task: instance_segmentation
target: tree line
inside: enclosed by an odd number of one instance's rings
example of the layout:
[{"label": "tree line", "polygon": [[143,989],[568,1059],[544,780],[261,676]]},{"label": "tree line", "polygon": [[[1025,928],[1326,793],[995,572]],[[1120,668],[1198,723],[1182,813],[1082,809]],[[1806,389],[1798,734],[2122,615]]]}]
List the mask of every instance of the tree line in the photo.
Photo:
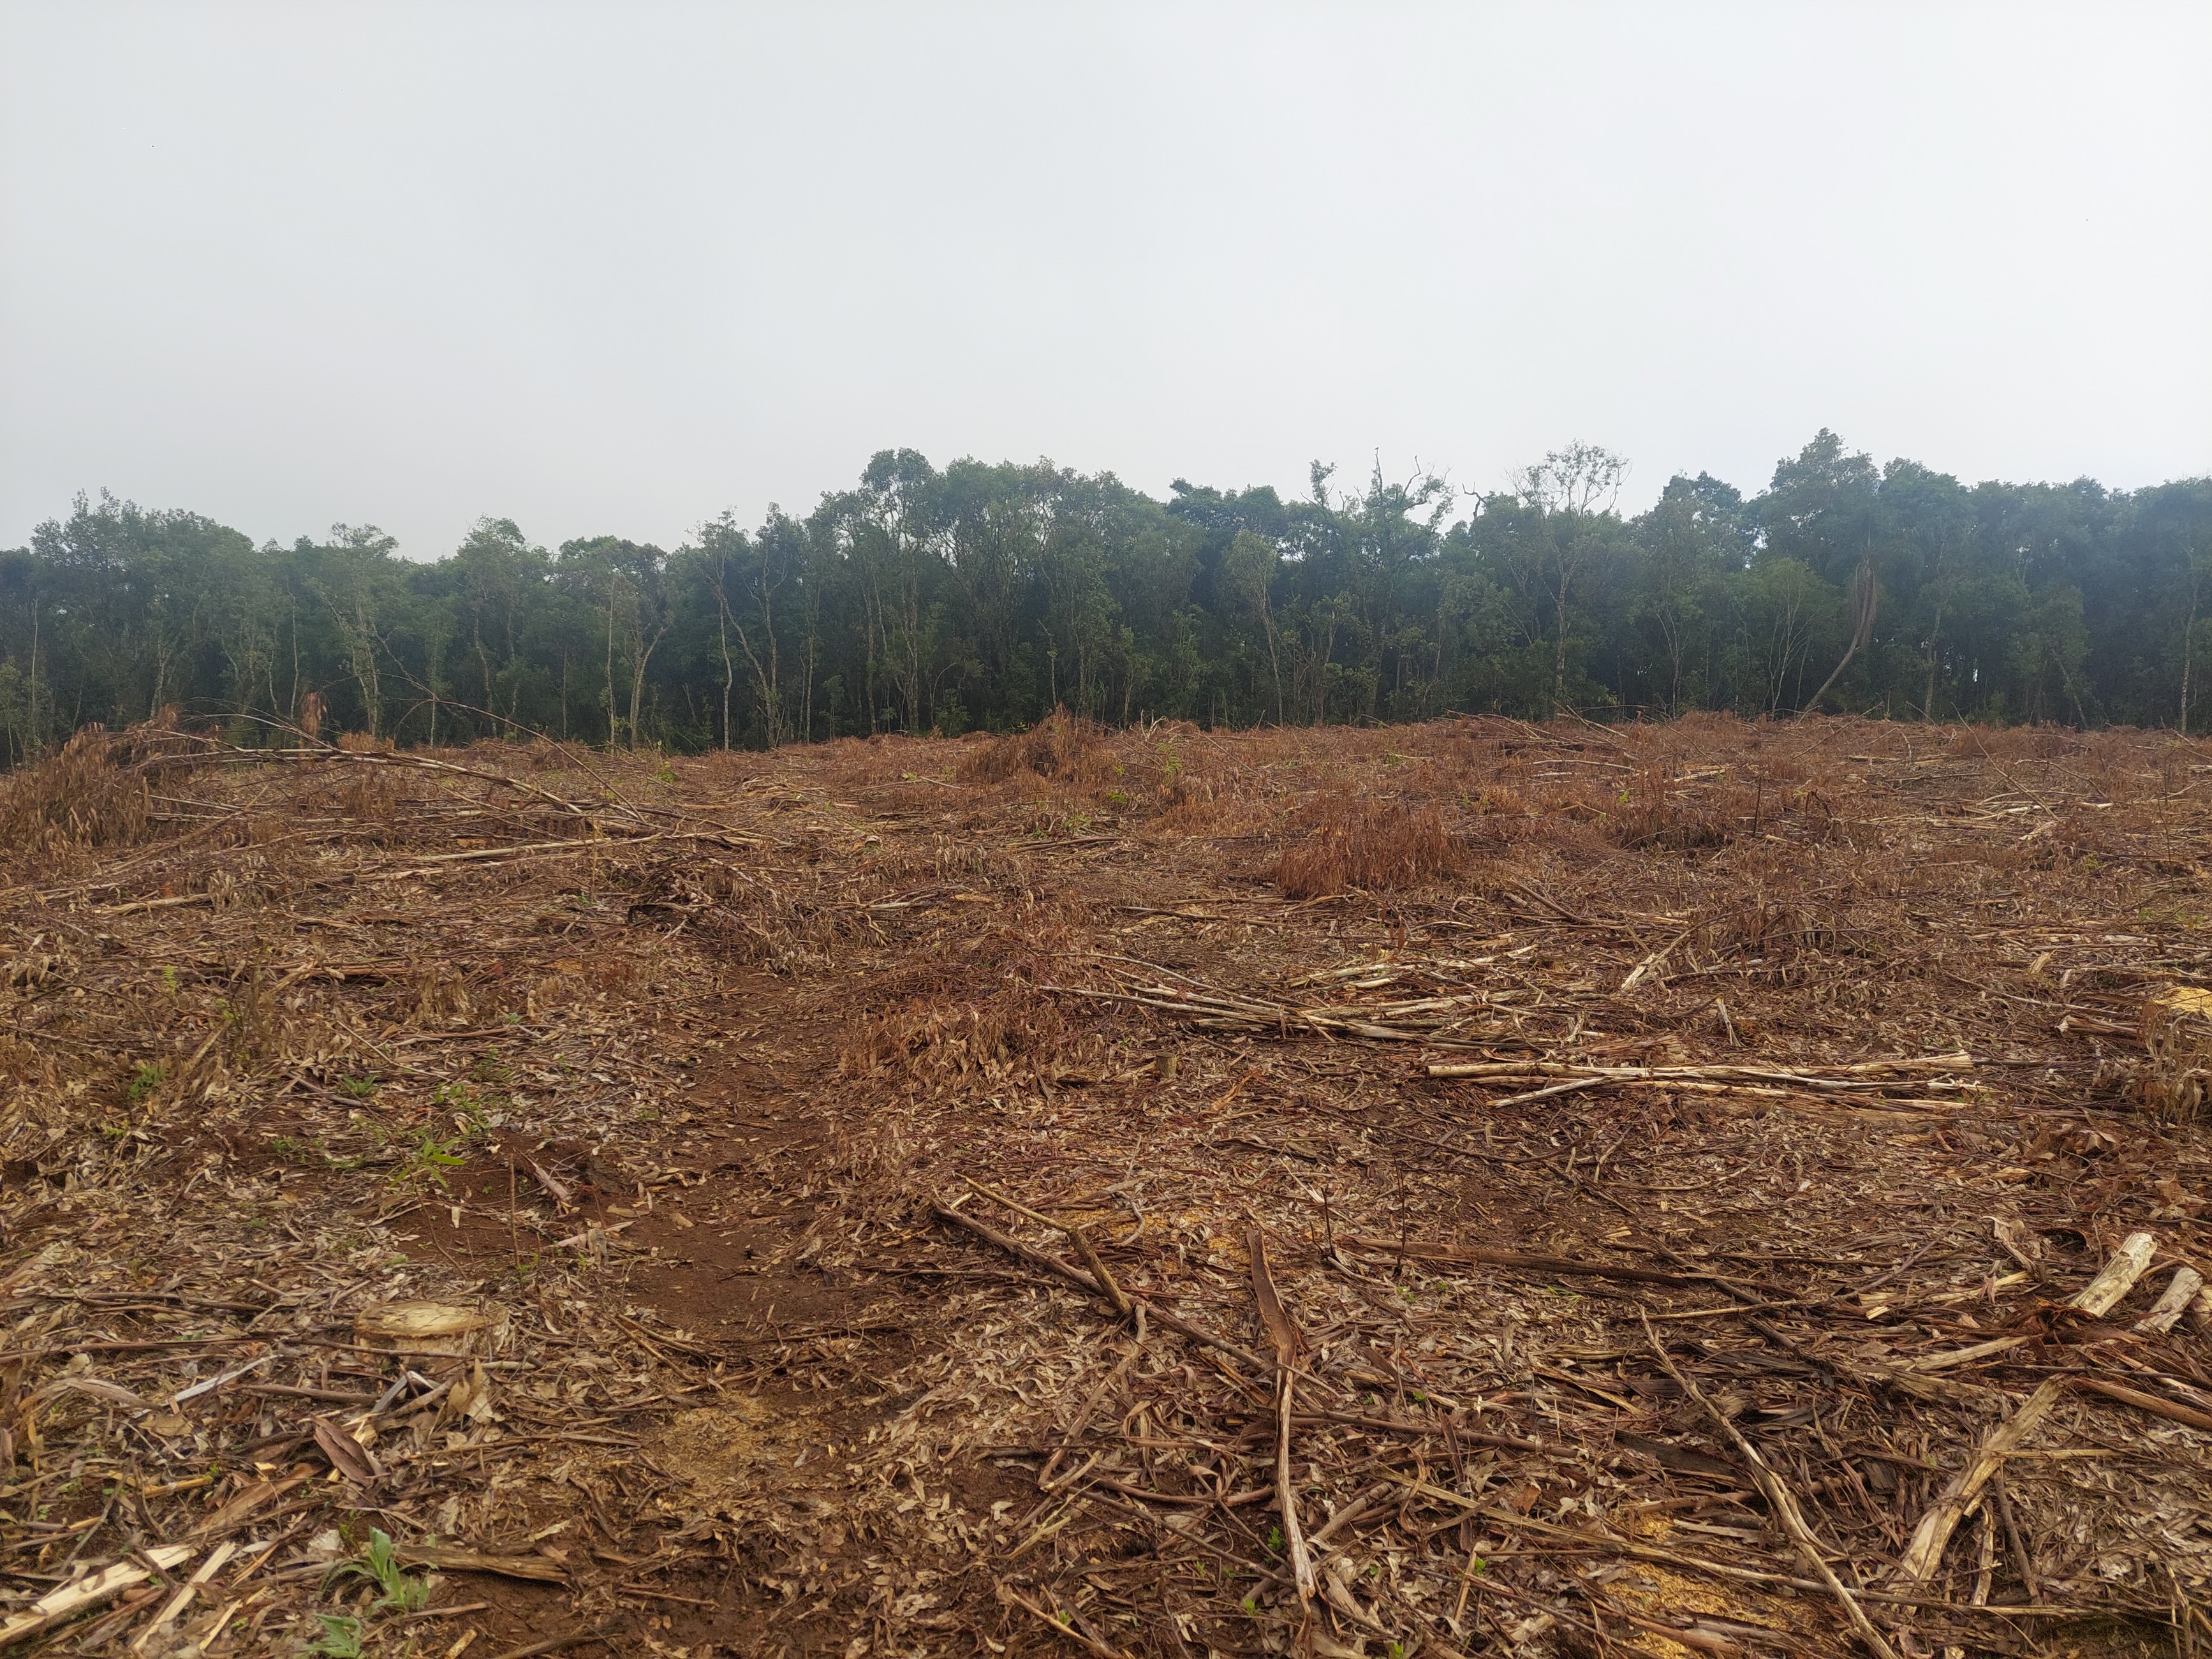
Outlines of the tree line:
[{"label": "tree line", "polygon": [[773,507],[755,528],[725,513],[673,550],[607,534],[539,547],[511,520],[486,518],[435,562],[409,561],[373,526],[265,544],[197,514],[84,497],[0,558],[0,761],[20,762],[91,720],[121,726],[172,707],[252,743],[281,740],[314,697],[327,726],[399,743],[451,744],[526,732],[616,746],[759,747],[863,734],[1016,728],[1061,707],[1110,724],[1174,716],[1214,726],[1417,720],[1455,710],[1660,718],[1697,708],[1770,716],[1819,708],[1910,719],[2191,726],[2212,648],[2212,477],[2118,492],[2094,483],[1970,485],[1906,459],[1880,466],[1824,429],[1753,498],[1706,474],[1674,477],[1647,512],[1619,510],[1626,462],[1587,444],[1547,455],[1495,493],[1469,494],[1429,473],[1346,489],[1317,463],[1304,496],[1176,483],[1162,501],[1101,473],[885,451],[802,518]]}]

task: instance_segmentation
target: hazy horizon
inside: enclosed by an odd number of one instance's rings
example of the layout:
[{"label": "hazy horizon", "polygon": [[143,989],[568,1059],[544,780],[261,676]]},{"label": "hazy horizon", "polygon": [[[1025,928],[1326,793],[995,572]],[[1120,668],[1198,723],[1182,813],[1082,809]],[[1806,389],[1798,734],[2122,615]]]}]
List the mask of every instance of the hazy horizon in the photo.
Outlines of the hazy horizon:
[{"label": "hazy horizon", "polygon": [[1164,495],[1171,479],[1303,492],[1309,461],[1337,462],[1341,483],[1430,465],[1475,489],[1576,438],[1627,454],[1634,506],[1679,471],[1710,471],[1752,494],[1819,429],[1972,480],[2093,477],[2124,489],[2212,470],[2212,124],[2195,87],[2212,54],[2212,9],[2201,7],[1401,8],[906,8],[51,6],[0,0],[0,547],[17,546],[81,490],[202,512],[264,540],[374,521],[416,559],[449,552],[480,514],[512,518],[540,544],[607,531],[670,546],[726,507],[746,522],[850,483],[874,450],[1054,461]]}]

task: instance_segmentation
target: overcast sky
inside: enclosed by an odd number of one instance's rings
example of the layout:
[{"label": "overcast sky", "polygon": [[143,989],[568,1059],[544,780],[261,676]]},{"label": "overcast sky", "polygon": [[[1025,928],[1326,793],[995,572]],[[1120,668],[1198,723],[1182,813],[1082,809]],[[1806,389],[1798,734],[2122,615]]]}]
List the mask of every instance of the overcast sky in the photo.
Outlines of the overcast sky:
[{"label": "overcast sky", "polygon": [[1903,453],[1970,478],[2098,478],[2126,488],[2212,470],[2212,5],[1657,4],[1569,6],[720,5],[0,3],[0,546],[16,545],[82,489],[201,511],[263,538],[374,521],[419,558],[447,552],[479,514],[510,516],[541,543],[608,531],[674,545],[706,516],[810,506],[884,447],[1059,462],[1164,493],[1171,479],[1302,489],[1310,459],[1407,474],[1419,462],[1474,489],[1575,438],[1626,453],[1639,502],[1678,470],[1710,470],[1752,491],[1824,424],[1882,460]]}]

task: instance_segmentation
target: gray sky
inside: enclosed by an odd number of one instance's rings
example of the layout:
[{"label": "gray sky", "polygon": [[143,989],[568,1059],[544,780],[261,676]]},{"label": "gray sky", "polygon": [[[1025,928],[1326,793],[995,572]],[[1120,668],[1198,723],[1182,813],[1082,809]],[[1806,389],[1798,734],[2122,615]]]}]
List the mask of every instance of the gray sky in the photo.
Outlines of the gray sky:
[{"label": "gray sky", "polygon": [[417,557],[448,551],[477,514],[510,515],[540,542],[609,531],[672,545],[714,512],[806,507],[886,446],[1109,470],[1155,493],[1173,479],[1301,489],[1310,459],[1407,473],[1418,460],[1475,488],[1576,437],[1627,453],[1639,503],[1677,470],[1709,469],[1751,490],[1823,424],[1882,459],[1902,453],[1973,479],[2094,477],[2125,488],[2212,468],[2212,6],[1875,3],[1566,6],[724,5],[0,3],[0,545],[16,545],[80,489],[204,511],[262,538],[375,521]]}]

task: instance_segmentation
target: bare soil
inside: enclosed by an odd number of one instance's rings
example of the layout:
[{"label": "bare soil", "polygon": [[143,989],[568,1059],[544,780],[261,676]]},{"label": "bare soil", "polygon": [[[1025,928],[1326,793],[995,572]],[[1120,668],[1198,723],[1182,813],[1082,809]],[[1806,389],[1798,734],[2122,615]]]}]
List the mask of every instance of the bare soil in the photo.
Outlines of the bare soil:
[{"label": "bare soil", "polygon": [[[1012,739],[889,739],[685,761],[532,747],[251,751],[166,729],[93,737],[0,787],[0,1640],[53,1652],[708,1655],[1686,1654],[2181,1650],[2212,1633],[2212,1376],[2188,1274],[2208,1273],[2203,1086],[2212,1059],[2211,746],[2161,734],[1701,719],[1653,728],[1476,720],[1374,731],[1098,732],[1065,720]],[[442,1308],[449,1336],[380,1336],[395,1304]],[[44,1624],[39,1604],[106,1573],[110,1588]]]}]

